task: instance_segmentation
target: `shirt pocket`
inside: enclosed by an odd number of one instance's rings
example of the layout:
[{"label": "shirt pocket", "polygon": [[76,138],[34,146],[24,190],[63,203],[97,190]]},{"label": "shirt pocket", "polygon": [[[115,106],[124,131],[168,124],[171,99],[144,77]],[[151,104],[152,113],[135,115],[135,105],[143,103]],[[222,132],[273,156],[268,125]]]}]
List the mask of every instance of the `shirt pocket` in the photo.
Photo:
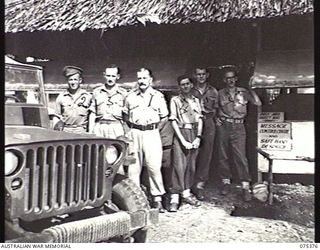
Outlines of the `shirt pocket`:
[{"label": "shirt pocket", "polygon": [[87,109],[87,107],[88,109],[91,103],[91,99],[90,96],[86,95],[82,95],[77,102],[77,105],[80,106],[81,106]]},{"label": "shirt pocket", "polygon": [[158,113],[159,113],[160,109],[160,106],[155,97],[154,96],[150,103],[147,105],[147,108],[152,110]]},{"label": "shirt pocket", "polygon": [[62,103],[61,105],[63,108],[67,108],[72,106],[72,103],[70,102],[64,102],[66,103]]},{"label": "shirt pocket", "polygon": [[101,93],[99,94],[94,95],[95,104],[97,105],[97,106],[102,104],[103,103],[104,103],[107,98],[106,96]]},{"label": "shirt pocket", "polygon": [[243,93],[238,93],[240,94],[237,94],[235,98],[235,102],[236,102],[242,105],[247,105],[248,101],[246,97]]},{"label": "shirt pocket", "polygon": [[221,98],[219,100],[219,104],[222,106],[224,106],[231,102],[227,96],[221,96]]},{"label": "shirt pocket", "polygon": [[61,104],[62,113],[64,113],[70,109],[71,109],[71,108],[73,104],[74,103],[69,100],[68,100],[66,101],[65,101],[62,103]]},{"label": "shirt pocket", "polygon": [[116,96],[110,99],[110,102],[114,103],[113,104],[113,105],[117,105],[117,106],[122,108],[123,106],[124,108],[124,101],[122,97],[118,95],[119,96]]},{"label": "shirt pocket", "polygon": [[95,102],[96,106],[97,115],[102,115],[104,112],[106,108],[106,106],[104,100],[101,98],[97,98]]},{"label": "shirt pocket", "polygon": [[130,104],[129,111],[133,112],[131,111],[133,111],[139,107],[139,104],[132,104],[131,106]]}]

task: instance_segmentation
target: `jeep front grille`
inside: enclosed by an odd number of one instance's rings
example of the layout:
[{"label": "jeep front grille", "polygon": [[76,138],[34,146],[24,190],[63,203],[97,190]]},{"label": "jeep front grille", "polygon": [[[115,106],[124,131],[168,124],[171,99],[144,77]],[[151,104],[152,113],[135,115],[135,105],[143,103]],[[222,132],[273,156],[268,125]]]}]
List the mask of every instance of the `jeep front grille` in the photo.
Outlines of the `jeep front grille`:
[{"label": "jeep front grille", "polygon": [[104,185],[103,184],[105,166],[104,155],[105,150],[103,150],[105,146],[96,144],[89,145],[85,144],[76,144],[78,145],[56,146],[42,146],[35,149],[30,149],[26,151],[25,182],[25,186],[24,207],[26,212],[33,210],[37,212],[42,210],[57,209],[61,207],[66,207],[92,201],[102,197]]},{"label": "jeep front grille", "polygon": [[91,144],[86,141],[73,142],[66,145],[58,142],[53,142],[47,145],[46,143],[27,145],[22,145],[6,148],[20,153],[22,161],[20,163],[19,171],[5,180],[8,185],[15,179],[19,179],[23,180],[23,184],[22,188],[11,191],[14,198],[11,211],[17,216],[26,220],[32,220],[36,218],[43,218],[63,213],[68,213],[78,211],[87,206],[94,206],[101,205],[106,201],[107,188],[111,188],[106,180],[105,172],[107,167],[105,159],[105,152],[108,142],[95,140]]}]

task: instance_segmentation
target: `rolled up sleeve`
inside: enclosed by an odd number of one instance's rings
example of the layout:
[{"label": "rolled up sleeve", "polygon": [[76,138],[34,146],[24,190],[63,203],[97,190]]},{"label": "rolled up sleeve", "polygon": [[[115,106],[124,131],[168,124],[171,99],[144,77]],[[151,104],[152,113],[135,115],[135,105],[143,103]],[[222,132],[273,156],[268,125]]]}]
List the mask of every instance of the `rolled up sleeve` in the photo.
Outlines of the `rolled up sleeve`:
[{"label": "rolled up sleeve", "polygon": [[178,111],[176,103],[174,98],[173,97],[170,101],[170,113],[169,120],[171,121],[175,120],[178,121],[178,113],[177,113]]},{"label": "rolled up sleeve", "polygon": [[169,114],[169,112],[167,106],[166,101],[163,95],[161,93],[161,96],[159,98],[159,115],[161,119],[162,119],[168,116]]}]

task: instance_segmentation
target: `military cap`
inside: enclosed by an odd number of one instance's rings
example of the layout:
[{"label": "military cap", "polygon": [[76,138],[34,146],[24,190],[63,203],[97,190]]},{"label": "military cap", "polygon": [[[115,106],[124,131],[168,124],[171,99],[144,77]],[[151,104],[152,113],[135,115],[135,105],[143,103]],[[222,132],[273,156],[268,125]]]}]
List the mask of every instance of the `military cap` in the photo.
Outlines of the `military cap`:
[{"label": "military cap", "polygon": [[63,69],[63,74],[65,77],[69,77],[70,76],[78,73],[78,74],[82,75],[83,70],[81,68],[74,66],[65,66]]}]

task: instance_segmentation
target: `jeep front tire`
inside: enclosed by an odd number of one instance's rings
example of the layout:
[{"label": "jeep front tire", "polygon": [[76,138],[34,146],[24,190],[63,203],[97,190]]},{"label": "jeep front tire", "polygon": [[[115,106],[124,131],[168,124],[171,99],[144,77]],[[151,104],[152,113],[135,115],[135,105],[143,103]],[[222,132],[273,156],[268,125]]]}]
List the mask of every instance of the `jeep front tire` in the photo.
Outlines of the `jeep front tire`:
[{"label": "jeep front tire", "polygon": [[[130,179],[122,175],[116,174],[112,191],[112,202],[121,210],[125,211],[134,212],[140,210],[150,209],[150,207],[146,196],[142,190]],[[147,228],[142,228],[133,233],[132,237],[134,238],[134,243],[141,243],[146,242],[147,238]]]}]

